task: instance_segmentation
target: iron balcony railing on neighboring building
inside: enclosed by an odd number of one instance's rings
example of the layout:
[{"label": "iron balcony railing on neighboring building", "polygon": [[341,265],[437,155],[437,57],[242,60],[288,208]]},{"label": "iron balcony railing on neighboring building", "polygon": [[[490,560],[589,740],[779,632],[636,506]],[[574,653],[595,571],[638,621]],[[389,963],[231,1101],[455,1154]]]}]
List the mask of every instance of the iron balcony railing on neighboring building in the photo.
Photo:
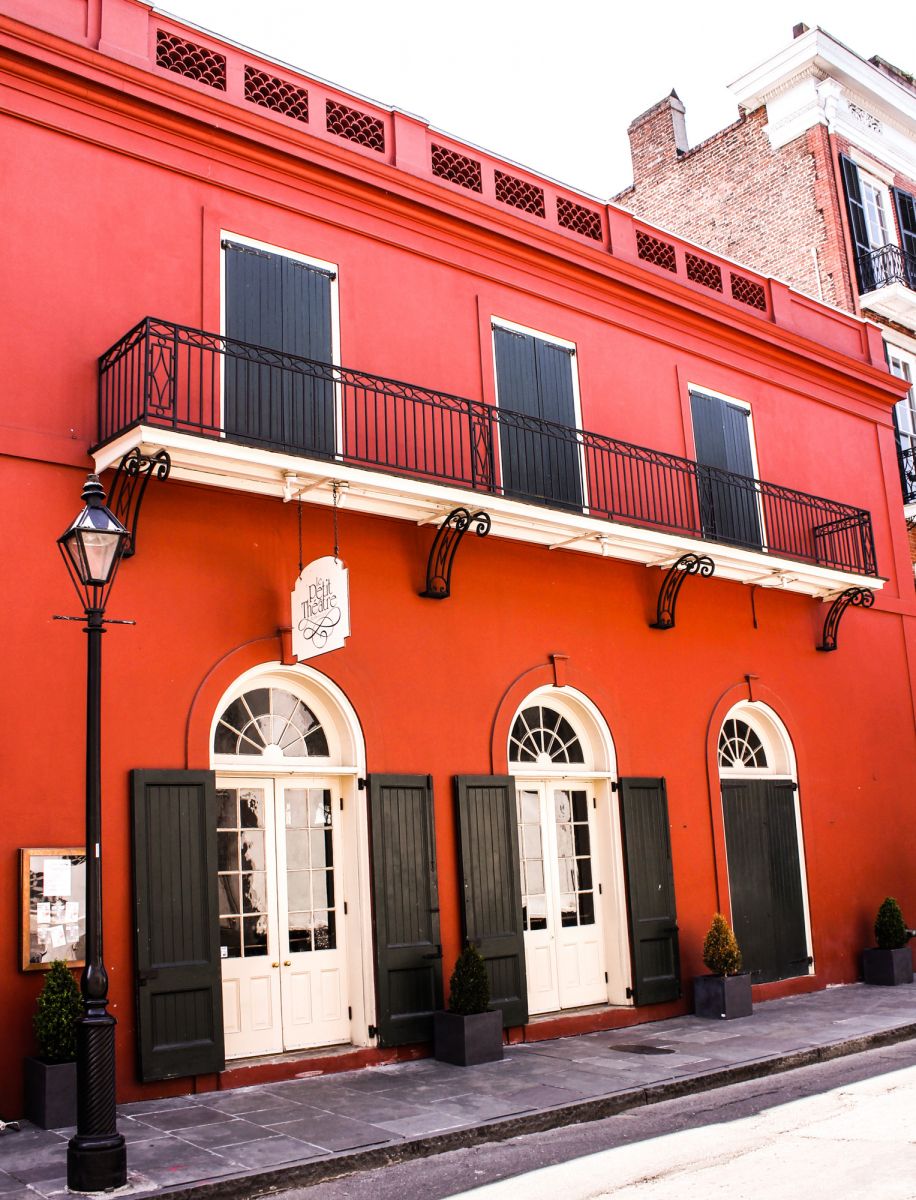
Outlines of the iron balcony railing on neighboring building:
[{"label": "iron balcony railing on neighboring building", "polygon": [[900,448],[899,453],[904,500],[905,504],[916,503],[916,444],[907,448]]},{"label": "iron balcony railing on neighboring building", "polygon": [[867,293],[895,283],[901,283],[907,287],[916,290],[916,255],[908,253],[895,244],[888,244],[857,256],[857,268],[861,293]]},{"label": "iron balcony railing on neighboring building", "polygon": [[100,358],[99,435],[100,445],[137,426],[143,425],[422,479],[629,524],[746,548],[864,575],[877,574],[871,520],[867,511],[790,488],[699,464],[686,458],[437,391],[147,318]]}]

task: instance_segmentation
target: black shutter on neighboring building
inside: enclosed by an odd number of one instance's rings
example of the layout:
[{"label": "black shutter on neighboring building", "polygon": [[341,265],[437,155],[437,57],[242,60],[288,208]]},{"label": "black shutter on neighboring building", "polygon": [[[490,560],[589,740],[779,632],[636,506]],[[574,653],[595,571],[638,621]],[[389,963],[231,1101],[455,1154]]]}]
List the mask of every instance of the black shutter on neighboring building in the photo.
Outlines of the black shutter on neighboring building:
[{"label": "black shutter on neighboring building", "polygon": [[213,773],[205,771],[166,771],[136,770],[131,773],[139,1070],[143,1081],[217,1072],[225,1068],[217,891],[216,804]]},{"label": "black shutter on neighboring building", "polygon": [[455,780],[457,798],[463,923],[464,937],[477,946],[486,963],[491,985],[491,1007],[502,1009],[504,1027],[524,1024],[528,1021],[527,989],[523,933],[515,781],[508,776],[476,777],[458,776]]},{"label": "black shutter on neighboring building", "polygon": [[369,821],[370,825],[373,921],[375,938],[377,1026],[380,1046],[390,1046],[432,1040],[432,1012],[442,1007],[441,953],[432,787],[430,777],[374,775],[369,778]]},{"label": "black shutter on neighboring building", "polygon": [[678,933],[665,780],[660,778],[627,778],[619,781],[621,815],[625,855],[629,921],[633,970],[633,991],[636,1005],[652,1004],[677,999],[681,995]]},{"label": "black shutter on neighboring building", "polygon": [[[292,258],[224,240],[225,269],[226,337],[251,345],[329,363],[332,357],[331,310],[331,273]],[[327,455],[333,453],[335,443],[333,382],[288,366],[246,361],[243,355],[228,354],[225,359],[225,432],[242,441]]]},{"label": "black shutter on neighboring building", "polygon": [[862,199],[858,168],[854,162],[843,154],[839,157],[844,186],[856,268],[856,275],[859,291],[864,292],[871,291],[873,286],[870,262],[867,256],[871,248],[868,234],[864,204]]},{"label": "black shutter on neighboring building", "polygon": [[896,187],[893,192],[901,240],[901,247],[905,255],[904,268],[907,283],[910,288],[916,289],[916,197]]}]

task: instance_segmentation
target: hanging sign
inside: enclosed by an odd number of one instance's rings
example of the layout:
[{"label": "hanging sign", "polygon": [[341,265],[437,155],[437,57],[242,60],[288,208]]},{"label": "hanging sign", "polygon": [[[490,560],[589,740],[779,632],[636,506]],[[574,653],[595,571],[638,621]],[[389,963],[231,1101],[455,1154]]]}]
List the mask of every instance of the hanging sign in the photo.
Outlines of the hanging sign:
[{"label": "hanging sign", "polygon": [[343,563],[329,556],[314,561],[303,568],[292,594],[292,648],[297,660],[302,661],[342,647],[350,634],[348,572]]}]

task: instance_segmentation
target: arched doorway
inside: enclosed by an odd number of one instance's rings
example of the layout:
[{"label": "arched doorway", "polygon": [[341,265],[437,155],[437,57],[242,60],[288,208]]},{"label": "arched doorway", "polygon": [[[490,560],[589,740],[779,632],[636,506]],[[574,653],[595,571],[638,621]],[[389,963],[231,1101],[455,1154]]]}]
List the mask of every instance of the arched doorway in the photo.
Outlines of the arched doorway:
[{"label": "arched doorway", "polygon": [[569,688],[544,687],[530,694],[519,707],[511,723],[508,744],[509,771],[515,777],[525,958],[529,1012],[535,1014],[607,1003],[628,1003],[629,967],[624,886],[621,865],[619,817],[611,798],[610,780],[616,775],[613,742],[601,714],[587,698]]},{"label": "arched doorway", "polygon": [[223,695],[214,715],[211,732],[211,761],[216,774],[218,813],[218,895],[226,1056],[234,1058],[352,1042],[354,1029],[367,1027],[368,998],[364,994],[363,932],[367,873],[366,832],[361,826],[355,793],[364,758],[358,723],[346,699],[328,680],[308,668],[273,665],[248,671]]},{"label": "arched doorway", "polygon": [[813,969],[798,788],[793,747],[785,727],[772,709],[760,702],[742,702],[728,711],[720,729],[717,752],[722,799],[732,921],[745,964],[756,984],[809,974]]}]

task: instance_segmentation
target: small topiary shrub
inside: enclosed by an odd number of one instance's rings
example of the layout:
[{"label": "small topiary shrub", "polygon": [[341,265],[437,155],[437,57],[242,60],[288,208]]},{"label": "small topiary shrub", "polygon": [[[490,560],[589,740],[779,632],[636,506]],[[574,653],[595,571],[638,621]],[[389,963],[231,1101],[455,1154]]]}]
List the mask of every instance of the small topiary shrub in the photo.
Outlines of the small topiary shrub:
[{"label": "small topiary shrub", "polygon": [[449,1011],[461,1015],[471,1015],[485,1012],[489,1009],[490,995],[489,981],[484,961],[476,947],[467,944],[458,958],[450,980]]},{"label": "small topiary shrub", "polygon": [[887,897],[882,903],[878,911],[874,926],[875,935],[878,948],[889,950],[903,948],[909,940],[909,933],[905,924],[901,909],[897,901],[892,897]]},{"label": "small topiary shrub", "polygon": [[63,961],[57,960],[52,963],[37,1001],[37,1009],[33,1021],[39,1049],[39,1057],[49,1063],[72,1062],[76,1057],[76,1022],[83,1014],[83,1005],[79,990],[71,972]]},{"label": "small topiary shrub", "polygon": [[722,976],[739,974],[742,967],[742,957],[734,934],[728,923],[722,914],[716,913],[713,918],[703,946],[703,962],[713,974]]}]

